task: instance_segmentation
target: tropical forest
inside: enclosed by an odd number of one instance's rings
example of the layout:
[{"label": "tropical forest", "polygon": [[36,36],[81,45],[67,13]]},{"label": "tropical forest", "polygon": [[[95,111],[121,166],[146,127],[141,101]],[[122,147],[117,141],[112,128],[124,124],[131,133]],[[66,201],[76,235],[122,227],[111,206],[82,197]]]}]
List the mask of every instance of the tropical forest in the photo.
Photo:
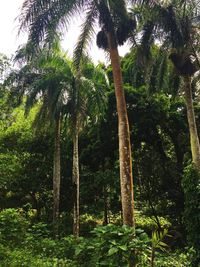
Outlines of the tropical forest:
[{"label": "tropical forest", "polygon": [[[0,267],[183,267],[200,267],[200,144],[199,140],[200,128],[200,0],[23,0],[17,19],[19,37],[22,32],[28,37],[10,57],[0,50]],[[76,41],[71,55],[63,46],[63,38],[70,45],[71,38],[68,32],[80,17],[79,33],[74,32]],[[94,47],[105,56],[96,63],[91,53]],[[124,56],[120,54],[120,48],[127,46]]]}]

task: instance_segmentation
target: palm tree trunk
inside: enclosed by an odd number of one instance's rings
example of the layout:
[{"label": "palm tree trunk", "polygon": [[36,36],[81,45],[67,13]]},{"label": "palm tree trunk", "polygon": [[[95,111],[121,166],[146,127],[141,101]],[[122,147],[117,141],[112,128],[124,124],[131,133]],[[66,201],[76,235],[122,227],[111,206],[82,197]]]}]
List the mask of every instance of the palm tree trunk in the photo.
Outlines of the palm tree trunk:
[{"label": "palm tree trunk", "polygon": [[79,178],[79,161],[78,142],[78,134],[79,132],[77,123],[76,123],[74,136],[73,137],[73,164],[72,175],[73,191],[74,189],[73,196],[73,235],[75,236],[79,236],[79,194],[80,188],[79,190],[80,185]]},{"label": "palm tree trunk", "polygon": [[122,204],[123,220],[123,224],[126,225],[135,227],[134,212],[133,184],[132,169],[132,160],[130,140],[129,124],[128,120],[126,104],[123,87],[122,75],[118,50],[114,35],[111,31],[107,35],[108,39],[109,49],[113,74],[115,89],[116,101],[117,103],[118,121],[119,149],[120,172],[121,194]]},{"label": "palm tree trunk", "polygon": [[53,220],[55,235],[59,234],[58,233],[58,226],[59,212],[60,194],[60,116],[57,120],[56,118],[55,133],[54,154],[54,158],[53,175]]},{"label": "palm tree trunk", "polygon": [[196,123],[194,111],[192,96],[191,83],[191,77],[189,76],[185,76],[184,79],[185,99],[187,111],[187,116],[189,127],[190,137],[190,141],[192,156],[193,163],[194,163],[198,170],[200,170],[200,149],[199,140],[198,136]]}]

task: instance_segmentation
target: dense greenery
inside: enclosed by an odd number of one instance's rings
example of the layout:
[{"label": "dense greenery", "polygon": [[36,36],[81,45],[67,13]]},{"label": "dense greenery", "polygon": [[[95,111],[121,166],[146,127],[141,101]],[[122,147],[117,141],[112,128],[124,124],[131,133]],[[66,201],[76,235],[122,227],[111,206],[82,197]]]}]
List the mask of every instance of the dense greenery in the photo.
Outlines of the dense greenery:
[{"label": "dense greenery", "polygon": [[[38,264],[41,266],[113,266],[127,266],[130,257],[134,256],[134,261],[139,263],[139,266],[148,266],[152,247],[151,241],[147,234],[142,229],[137,229],[135,234],[132,227],[124,226],[117,226],[110,224],[106,226],[99,226],[92,231],[90,237],[81,237],[77,238],[73,236],[64,237],[58,240],[53,240],[47,224],[39,223],[31,224],[29,220],[23,216],[25,216],[22,210],[9,209],[1,212],[0,221],[0,230],[4,232],[1,236],[1,252],[0,256],[3,266],[35,266]],[[189,253],[173,253],[164,255],[160,253],[156,255],[156,266],[188,266],[189,262]],[[12,242],[6,244],[6,239],[11,241],[12,237]],[[161,241],[158,242],[162,248]],[[27,227],[23,228],[25,224]],[[19,232],[21,236],[19,238]]]},{"label": "dense greenery", "polygon": [[193,247],[195,252],[193,256],[192,262],[192,266],[197,266],[200,260],[199,250],[200,246],[199,239],[199,231],[198,229],[200,220],[199,216],[200,212],[199,210],[200,188],[200,179],[199,174],[195,167],[193,165],[189,165],[185,170],[184,172],[182,184],[184,192],[185,197],[185,201],[184,220],[186,228],[188,234],[187,237],[189,245]]},{"label": "dense greenery", "polygon": [[[199,81],[199,34],[198,23],[200,10],[195,0],[183,1],[133,1],[133,6],[129,13],[127,1],[119,1],[119,6],[113,1],[69,1],[68,5],[62,1],[26,0],[22,9],[21,28],[28,27],[29,33],[28,43],[16,52],[14,66],[12,60],[0,53],[0,267],[70,266],[157,267],[200,267],[200,206],[199,141],[198,134],[200,128]],[[70,19],[74,14],[82,9],[86,10],[86,18],[72,61],[62,50],[59,43],[59,23],[64,24],[65,18]],[[96,67],[84,52],[96,20],[102,29],[97,35],[97,45],[110,52],[111,66],[99,63]],[[121,59],[118,55],[118,46],[124,43],[128,37],[133,44],[132,49]]]}]

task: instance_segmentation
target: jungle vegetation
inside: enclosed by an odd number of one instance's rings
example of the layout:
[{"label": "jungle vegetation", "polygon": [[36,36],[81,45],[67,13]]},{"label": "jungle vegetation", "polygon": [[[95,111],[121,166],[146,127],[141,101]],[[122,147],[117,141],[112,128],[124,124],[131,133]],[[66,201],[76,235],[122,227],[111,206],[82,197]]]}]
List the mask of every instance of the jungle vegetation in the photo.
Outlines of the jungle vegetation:
[{"label": "jungle vegetation", "polygon": [[[200,146],[199,142],[200,122],[199,85],[200,87],[200,3],[196,0],[143,1],[137,0],[128,1],[122,0],[24,0],[19,19],[19,31],[27,30],[28,42],[21,46],[12,58],[0,53],[0,233],[0,266],[11,267],[26,266],[93,267],[97,266],[130,267],[200,267]],[[81,13],[85,15],[72,59],[68,56],[61,46],[61,39],[70,25],[70,21]],[[109,58],[108,65],[101,61],[95,66],[86,49],[95,37],[97,46],[105,51]],[[131,48],[123,58],[119,56],[118,47],[129,41]]]}]

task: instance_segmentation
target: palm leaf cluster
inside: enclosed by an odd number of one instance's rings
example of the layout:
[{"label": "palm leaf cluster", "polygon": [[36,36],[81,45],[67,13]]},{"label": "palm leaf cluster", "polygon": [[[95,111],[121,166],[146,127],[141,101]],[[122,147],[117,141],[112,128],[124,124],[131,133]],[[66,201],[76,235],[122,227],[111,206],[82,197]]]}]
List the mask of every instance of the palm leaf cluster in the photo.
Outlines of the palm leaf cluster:
[{"label": "palm leaf cluster", "polygon": [[121,0],[120,0],[118,4],[117,5],[112,2],[108,5],[103,1],[100,2],[98,7],[99,11],[99,24],[101,28],[101,30],[97,35],[97,43],[98,47],[105,49],[109,48],[108,47],[108,43],[106,33],[110,32],[114,33],[116,38],[116,43],[119,45],[123,45],[125,41],[129,38],[134,31],[136,26],[136,22],[134,18],[131,14],[127,12],[126,5],[125,1]]},{"label": "palm leaf cluster", "polygon": [[[16,104],[20,104],[26,96],[25,107],[25,114],[28,114],[31,108],[38,102],[40,102],[40,109],[35,120],[39,126],[53,122],[61,115],[67,119],[72,120],[79,117],[80,123],[93,114],[97,116],[103,109],[105,97],[104,90],[108,83],[105,84],[105,72],[99,67],[88,76],[84,76],[84,71],[87,75],[86,66],[83,72],[77,72],[73,66],[72,62],[68,59],[67,54],[62,51],[58,43],[55,43],[52,50],[44,49],[35,60],[30,61],[21,68],[11,73],[7,81],[8,83],[12,84],[12,99],[18,100]],[[24,48],[19,51],[16,57],[17,60],[22,59],[24,60]],[[94,69],[92,63],[90,68]],[[104,84],[99,84],[101,80]]]},{"label": "palm leaf cluster", "polygon": [[[136,72],[146,68],[146,73],[148,78],[148,82],[150,86],[150,90],[154,89],[158,90],[162,89],[171,93],[175,92],[175,88],[180,84],[180,80],[179,76],[184,76],[186,75],[193,76],[195,72],[199,69],[197,52],[198,50],[198,30],[192,21],[198,21],[200,2],[193,0],[190,1],[178,0],[172,1],[153,1],[150,6],[145,3],[142,8],[136,8],[132,10],[136,17],[138,22],[138,28],[136,38],[136,44],[133,45],[137,48],[137,57],[138,69]],[[157,43],[160,48],[160,56],[157,52],[157,57],[154,57],[154,44]],[[168,58],[172,61],[175,71],[168,66],[171,64],[165,64],[168,62]],[[166,89],[166,84],[170,84],[170,88]],[[167,79],[170,82],[166,82]]]},{"label": "palm leaf cluster", "polygon": [[136,22],[133,15],[127,12],[127,7],[128,3],[141,3],[146,1],[128,1],[122,0],[118,1],[108,0],[71,0],[67,1],[63,0],[46,0],[48,1],[40,0],[26,0],[23,4],[19,21],[20,25],[19,32],[24,31],[22,30],[28,31],[28,40],[27,44],[29,56],[33,55],[38,52],[39,49],[45,46],[51,47],[53,44],[56,38],[60,38],[60,35],[68,29],[72,18],[84,14],[84,20],[81,26],[81,30],[78,41],[75,48],[74,58],[77,68],[81,59],[81,56],[89,44],[94,35],[97,24],[101,29],[97,35],[97,45],[102,48],[107,49],[108,45],[106,36],[107,32],[113,32],[116,38],[116,43],[121,46],[133,33],[136,26]]}]

